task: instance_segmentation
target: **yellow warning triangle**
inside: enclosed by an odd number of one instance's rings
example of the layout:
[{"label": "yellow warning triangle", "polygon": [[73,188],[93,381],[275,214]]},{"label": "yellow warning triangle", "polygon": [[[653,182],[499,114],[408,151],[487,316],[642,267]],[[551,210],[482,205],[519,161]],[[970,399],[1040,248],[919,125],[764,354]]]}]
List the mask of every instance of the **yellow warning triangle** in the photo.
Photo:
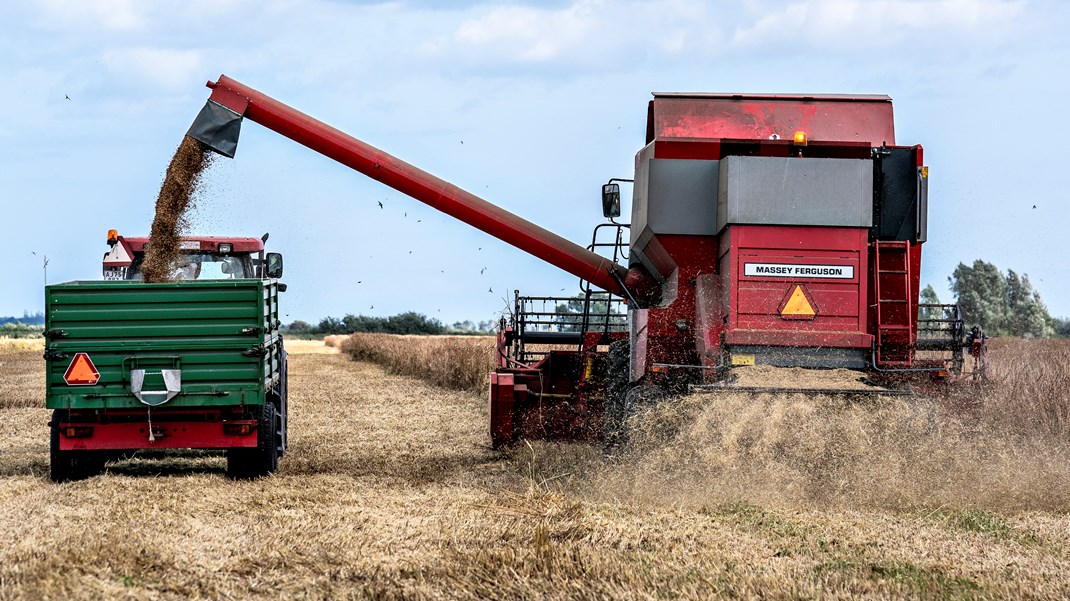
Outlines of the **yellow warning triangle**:
[{"label": "yellow warning triangle", "polygon": [[781,312],[781,315],[802,316],[806,316],[810,317],[815,316],[816,312],[803,291],[801,285],[796,285],[793,290],[789,298]]}]

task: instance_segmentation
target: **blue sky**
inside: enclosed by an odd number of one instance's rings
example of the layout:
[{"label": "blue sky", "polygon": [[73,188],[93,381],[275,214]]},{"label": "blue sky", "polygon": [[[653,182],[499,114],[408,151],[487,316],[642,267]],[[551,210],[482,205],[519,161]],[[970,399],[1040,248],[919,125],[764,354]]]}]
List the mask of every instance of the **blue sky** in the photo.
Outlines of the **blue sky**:
[{"label": "blue sky", "polygon": [[[0,183],[6,227],[0,316],[41,309],[44,255],[48,255],[48,282],[98,278],[108,228],[132,235],[147,233],[163,171],[178,142],[208,95],[204,82],[224,73],[581,244],[600,219],[599,185],[610,177],[631,177],[634,154],[643,143],[646,104],[652,91],[884,93],[895,100],[897,141],[924,145],[931,170],[929,240],[925,247],[923,279],[949,301],[946,279],[957,263],[983,259],[1028,274],[1054,315],[1070,316],[1070,268],[1062,259],[1070,222],[1062,156],[1066,107],[1070,94],[1070,4],[1061,2],[872,0],[700,2],[683,1],[500,3],[442,2],[44,0],[0,5]],[[286,321],[356,313],[385,316],[412,309],[446,321],[494,319],[515,289],[534,294],[575,292],[575,278],[251,123],[246,123],[235,161],[217,160],[192,217],[194,233],[256,235],[271,232],[270,247],[287,255]]]}]

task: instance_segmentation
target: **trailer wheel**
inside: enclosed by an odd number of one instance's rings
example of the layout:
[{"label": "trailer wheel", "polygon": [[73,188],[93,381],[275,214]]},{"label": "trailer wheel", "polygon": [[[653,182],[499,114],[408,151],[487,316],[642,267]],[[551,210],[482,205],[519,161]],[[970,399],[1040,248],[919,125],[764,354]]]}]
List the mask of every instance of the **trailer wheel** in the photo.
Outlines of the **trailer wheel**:
[{"label": "trailer wheel", "polygon": [[60,451],[60,436],[59,425],[61,418],[61,410],[54,410],[52,417],[52,425],[50,435],[50,479],[54,482],[66,482],[86,479],[99,474],[103,471],[105,457],[101,452],[87,451]]},{"label": "trailer wheel", "polygon": [[624,430],[626,415],[625,397],[628,389],[629,378],[630,345],[628,340],[618,340],[609,345],[607,356],[607,361],[603,416],[603,427],[605,446],[610,449],[616,448],[625,442],[626,434]]},{"label": "trailer wheel", "polygon": [[280,416],[276,411],[273,403],[265,402],[262,407],[258,421],[257,432],[258,443],[256,447],[249,448],[245,447],[227,449],[227,465],[226,476],[232,479],[253,479],[262,477],[274,472],[277,468],[279,454]]}]

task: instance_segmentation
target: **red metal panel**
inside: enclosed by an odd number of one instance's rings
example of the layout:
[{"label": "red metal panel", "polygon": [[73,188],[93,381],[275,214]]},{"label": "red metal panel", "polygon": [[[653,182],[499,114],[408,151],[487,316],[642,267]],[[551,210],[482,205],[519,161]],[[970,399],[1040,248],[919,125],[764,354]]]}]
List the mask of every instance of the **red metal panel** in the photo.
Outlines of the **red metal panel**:
[{"label": "red metal panel", "polygon": [[[199,249],[206,251],[215,251],[220,243],[231,243],[233,252],[258,252],[264,249],[263,241],[258,238],[230,237],[205,236],[203,237],[183,237],[179,240],[188,242],[195,241],[200,243]],[[125,241],[132,252],[143,252],[149,237],[120,237],[120,241]]]},{"label": "red metal panel", "polygon": [[514,376],[510,373],[501,373],[495,372],[490,374],[489,410],[492,445],[497,448],[515,442],[514,425]]},{"label": "red metal panel", "polygon": [[[778,346],[802,346],[869,347],[872,337],[867,330],[868,232],[865,228],[845,228],[731,225],[722,237],[720,252],[722,256],[722,282],[728,287],[726,343]],[[749,262],[800,265],[832,265],[853,267],[851,279],[826,279],[801,276],[790,277],[744,276],[744,265]],[[796,284],[804,284],[817,312],[813,320],[792,320],[783,318],[778,312],[786,295]]]},{"label": "red metal panel", "polygon": [[221,75],[218,82],[207,84],[213,89],[211,99],[258,123],[387,185],[550,263],[599,287],[619,295],[624,295],[614,274],[622,280],[629,275],[627,269],[578,245],[506,211],[473,194],[430,174],[238,82]]},{"label": "red metal panel", "polygon": [[73,425],[92,427],[92,435],[84,438],[68,438],[65,434],[61,423],[60,450],[125,450],[148,449],[221,449],[237,447],[255,447],[257,443],[256,429],[245,435],[228,435],[223,432],[224,422],[168,422],[153,423],[154,441],[149,442],[149,427],[147,422],[135,423],[131,422],[111,423],[107,424],[95,423],[88,424],[78,423]]},{"label": "red metal panel", "polygon": [[769,139],[773,136],[788,140],[797,131],[805,131],[810,139],[817,141],[862,141],[874,146],[895,144],[892,103],[887,96],[809,96],[681,95],[655,94],[650,115],[654,123],[647,126],[654,139],[665,137],[725,139]]}]

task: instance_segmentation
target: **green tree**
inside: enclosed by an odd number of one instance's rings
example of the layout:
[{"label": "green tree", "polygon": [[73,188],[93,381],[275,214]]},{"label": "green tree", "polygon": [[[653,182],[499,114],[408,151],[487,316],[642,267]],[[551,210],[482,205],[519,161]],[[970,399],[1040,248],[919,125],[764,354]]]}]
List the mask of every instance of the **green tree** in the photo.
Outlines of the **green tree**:
[{"label": "green tree", "polygon": [[[589,320],[588,327],[593,330],[600,329],[608,322],[610,329],[618,329],[626,325],[626,316],[623,312],[623,304],[615,303],[602,296],[592,298],[590,303]],[[564,303],[558,303],[555,308],[554,320],[558,325],[559,331],[574,332],[582,330],[584,308],[586,303],[585,294],[578,294]]]},{"label": "green tree", "polygon": [[979,325],[991,334],[1000,335],[1005,333],[1005,324],[1008,312],[1006,277],[993,265],[977,259],[971,267],[960,262],[949,279],[951,289],[955,295],[967,327]]},{"label": "green tree", "polygon": [[1048,337],[1054,335],[1056,324],[1048,312],[1038,293],[1032,286],[1025,274],[1020,275],[1010,269],[1005,276],[992,264],[977,259],[971,267],[960,263],[950,278],[951,289],[956,295],[966,326],[981,325],[989,334],[1031,337]]},{"label": "green tree", "polygon": [[1054,321],[1049,314],[1037,291],[1033,289],[1027,275],[1018,276],[1014,271],[1008,269],[1007,279],[1008,314],[1006,328],[1012,335],[1034,338],[1050,337],[1055,334]]},{"label": "green tree", "polygon": [[1054,324],[1055,335],[1061,337],[1070,337],[1070,319],[1066,318],[1054,318]]},{"label": "green tree", "polygon": [[424,315],[412,311],[390,317],[386,320],[385,329],[386,332],[396,334],[422,334],[435,335],[445,333],[445,328],[442,323],[435,319],[429,318]]},{"label": "green tree", "polygon": [[[920,292],[919,305],[938,305],[942,304],[934,288],[929,284]],[[936,308],[930,307],[920,307],[918,312],[919,314],[919,320],[941,319],[943,316],[943,312]]]},{"label": "green tree", "polygon": [[285,328],[288,333],[299,335],[307,335],[313,333],[314,327],[308,322],[301,320],[296,320],[291,323]]},{"label": "green tree", "polygon": [[318,332],[326,335],[346,333],[342,320],[338,318],[328,316],[322,319],[317,326]]}]

